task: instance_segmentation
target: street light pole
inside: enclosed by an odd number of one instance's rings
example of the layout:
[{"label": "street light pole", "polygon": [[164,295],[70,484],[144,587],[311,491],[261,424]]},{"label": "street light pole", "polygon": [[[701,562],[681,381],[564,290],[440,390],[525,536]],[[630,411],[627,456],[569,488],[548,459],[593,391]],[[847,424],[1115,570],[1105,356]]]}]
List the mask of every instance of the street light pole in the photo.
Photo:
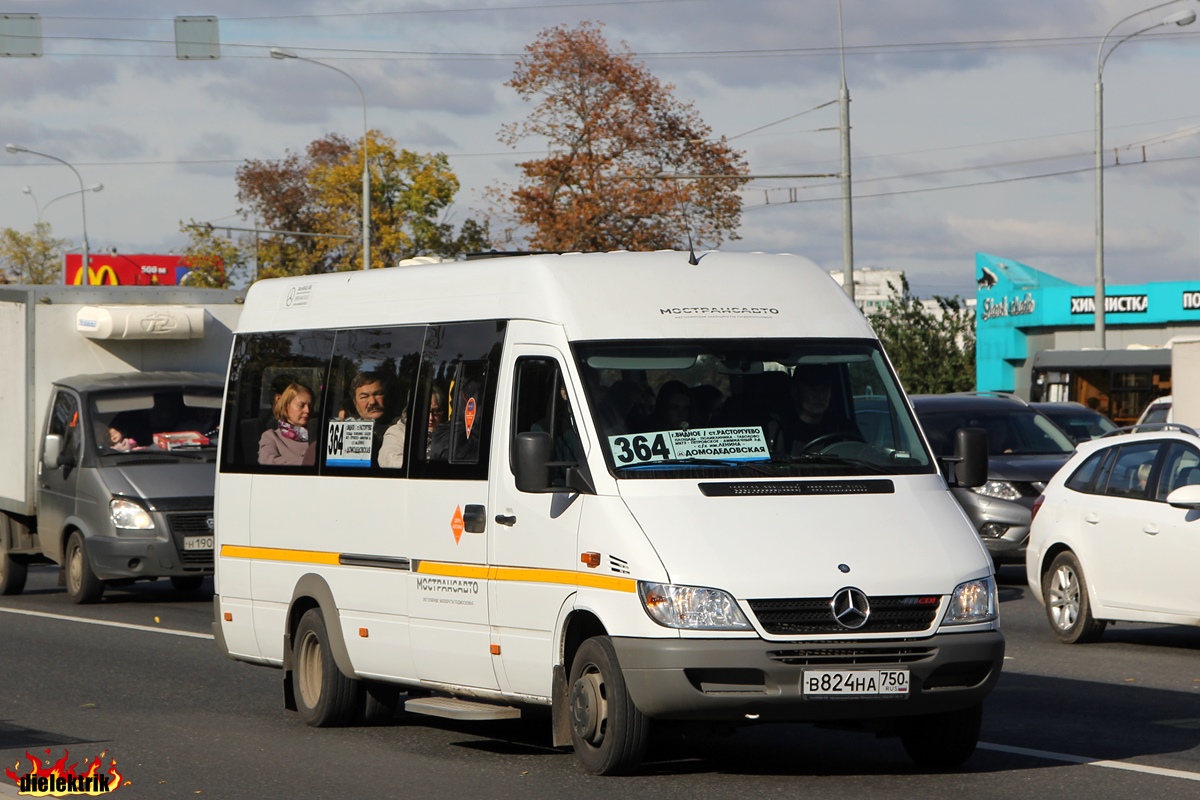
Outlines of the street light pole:
[{"label": "street light pole", "polygon": [[40,223],[45,212],[54,202],[80,193],[89,191],[94,192],[99,192],[103,190],[103,184],[96,184],[85,189],[72,191],[59,196],[52,199],[40,208],[38,215],[38,222]]},{"label": "street light pole", "polygon": [[838,0],[839,40],[839,48],[841,64],[841,85],[839,95],[841,146],[841,169],[843,232],[843,268],[844,272],[843,287],[850,300],[855,301],[855,288],[853,274],[852,200],[850,144],[849,94],[846,79],[844,53],[844,41],[842,27],[842,0]]},{"label": "street light pole", "polygon": [[1097,53],[1095,92],[1095,256],[1096,264],[1094,310],[1096,345],[1101,349],[1107,349],[1106,333],[1104,242],[1104,187],[1103,164],[1103,96],[1102,73],[1108,58],[1121,44],[1138,35],[1169,24],[1184,26],[1193,23],[1197,16],[1195,10],[1189,9],[1172,14],[1155,24],[1123,36],[1104,54],[1104,49],[1110,35],[1124,23],[1138,16],[1183,1],[1179,0],[1169,0],[1126,17],[1114,24],[1101,40]]},{"label": "street light pole", "polygon": [[86,217],[86,203],[85,199],[87,190],[77,169],[68,162],[58,157],[26,148],[9,142],[5,147],[6,151],[10,153],[25,153],[43,157],[60,163],[70,168],[77,178],[80,188],[83,233],[82,256],[82,267],[84,271],[82,276],[90,284],[90,253],[87,234]]},{"label": "street light pole", "polygon": [[370,269],[370,178],[368,157],[369,153],[368,148],[369,130],[367,126],[367,104],[364,91],[359,83],[353,76],[337,67],[324,62],[304,57],[283,48],[270,48],[271,57],[278,60],[296,59],[327,68],[339,73],[347,78],[354,84],[360,95],[363,113],[363,164],[362,187],[362,234],[363,270]]}]

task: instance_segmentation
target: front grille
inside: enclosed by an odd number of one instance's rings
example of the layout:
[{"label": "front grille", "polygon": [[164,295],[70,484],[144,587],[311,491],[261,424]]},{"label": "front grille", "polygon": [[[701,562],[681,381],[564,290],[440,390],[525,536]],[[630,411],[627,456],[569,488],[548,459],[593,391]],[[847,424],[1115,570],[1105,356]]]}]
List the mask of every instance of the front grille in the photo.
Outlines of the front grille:
[{"label": "front grille", "polygon": [[1031,482],[1015,481],[1011,481],[1013,486],[1021,497],[1033,497],[1035,498],[1041,494],[1046,485],[1044,481]]},{"label": "front grille", "polygon": [[211,510],[200,513],[178,513],[165,515],[183,567],[212,567],[214,558],[213,549],[191,550],[184,550],[184,537],[201,535],[210,536],[214,533],[211,524],[213,516]]},{"label": "front grille", "polygon": [[844,648],[814,648],[768,651],[767,656],[772,660],[795,666],[825,666],[834,665],[859,666],[889,664],[910,664],[933,658],[936,654],[936,647],[916,647],[888,644],[878,647],[851,646]]},{"label": "front grille", "polygon": [[921,603],[918,596],[869,597],[870,612],[867,622],[861,627],[851,630],[842,626],[834,617],[830,598],[811,598],[750,600],[749,605],[765,631],[777,635],[856,634],[918,632],[928,630],[937,616],[940,603]]}]

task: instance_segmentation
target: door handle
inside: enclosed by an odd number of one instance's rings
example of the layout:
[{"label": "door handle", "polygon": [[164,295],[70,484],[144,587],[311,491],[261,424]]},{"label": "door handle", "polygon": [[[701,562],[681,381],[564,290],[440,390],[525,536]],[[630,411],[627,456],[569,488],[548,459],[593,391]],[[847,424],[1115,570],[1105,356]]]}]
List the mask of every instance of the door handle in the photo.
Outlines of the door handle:
[{"label": "door handle", "polygon": [[1090,514],[1085,515],[1085,521],[1090,524],[1097,524],[1100,520],[1099,515],[1092,513],[1088,513]]},{"label": "door handle", "polygon": [[484,533],[486,528],[486,510],[483,505],[473,504],[467,504],[463,511],[463,520],[465,532],[472,533]]},{"label": "door handle", "polygon": [[516,515],[497,515],[495,518],[496,523],[507,526],[513,526],[516,522]]}]

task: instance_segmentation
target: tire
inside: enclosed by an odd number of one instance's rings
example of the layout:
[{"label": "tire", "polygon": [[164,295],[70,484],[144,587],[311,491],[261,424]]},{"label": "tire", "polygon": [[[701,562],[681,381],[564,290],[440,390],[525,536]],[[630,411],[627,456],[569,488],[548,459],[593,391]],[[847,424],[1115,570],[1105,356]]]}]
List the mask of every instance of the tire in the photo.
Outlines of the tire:
[{"label": "tire", "polygon": [[104,582],[97,577],[92,569],[83,534],[76,530],[71,535],[67,544],[63,568],[65,572],[65,582],[69,596],[75,604],[89,604],[98,601],[106,588]]},{"label": "tire", "polygon": [[572,742],[577,759],[588,773],[598,775],[617,775],[631,773],[642,763],[649,737],[649,721],[636,707],[629,696],[611,640],[604,635],[585,640],[576,653],[570,671],[568,704]]},{"label": "tire", "polygon": [[1067,644],[1088,643],[1099,640],[1107,623],[1092,617],[1085,576],[1074,552],[1064,551],[1055,557],[1050,567],[1042,577],[1042,591],[1048,621],[1053,632],[1060,641]]},{"label": "tire", "polygon": [[965,709],[935,714],[901,718],[899,733],[905,750],[914,764],[921,768],[942,770],[957,768],[967,761],[975,751],[980,734],[982,718],[982,702]]},{"label": "tire", "polygon": [[[27,562],[20,556],[14,556],[10,551],[7,534],[4,530],[0,529],[0,595],[18,595],[23,591],[27,578]],[[0,522],[0,526],[11,524],[6,519]]]},{"label": "tire", "polygon": [[174,576],[169,579],[176,590],[180,592],[194,592],[200,589],[204,581],[204,576]]},{"label": "tire", "polygon": [[333,657],[326,626],[320,609],[313,608],[305,612],[300,621],[293,640],[293,677],[296,706],[301,717],[310,727],[337,727],[351,724],[361,703],[362,684],[342,674]]}]

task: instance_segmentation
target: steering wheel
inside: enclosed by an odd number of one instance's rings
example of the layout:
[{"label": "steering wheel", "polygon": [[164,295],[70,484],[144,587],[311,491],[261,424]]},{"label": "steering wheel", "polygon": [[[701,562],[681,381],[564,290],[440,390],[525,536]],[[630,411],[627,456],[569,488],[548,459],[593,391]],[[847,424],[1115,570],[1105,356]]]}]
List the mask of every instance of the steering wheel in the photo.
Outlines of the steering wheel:
[{"label": "steering wheel", "polygon": [[802,448],[801,453],[804,454],[816,453],[823,449],[827,445],[842,441],[858,440],[852,431],[843,430],[841,431],[836,431],[819,436],[809,442]]}]

